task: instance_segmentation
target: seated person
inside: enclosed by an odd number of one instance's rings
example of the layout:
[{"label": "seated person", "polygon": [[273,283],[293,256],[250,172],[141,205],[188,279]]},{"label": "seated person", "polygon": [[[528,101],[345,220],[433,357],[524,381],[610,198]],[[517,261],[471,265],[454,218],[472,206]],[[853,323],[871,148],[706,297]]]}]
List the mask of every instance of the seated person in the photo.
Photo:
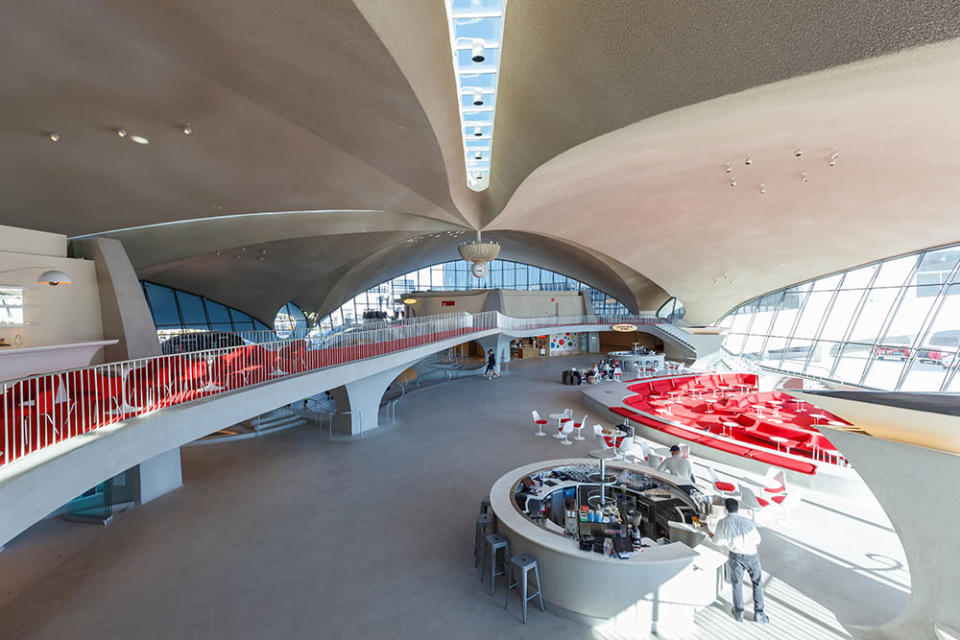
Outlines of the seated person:
[{"label": "seated person", "polygon": [[582,376],[580,372],[576,367],[572,367],[570,373],[575,385],[581,385],[583,380],[582,381]]},{"label": "seated person", "polygon": [[605,380],[612,380],[612,370],[608,362],[604,362],[601,371],[601,378]]},{"label": "seated person", "polygon": [[590,383],[594,383],[599,375],[599,371],[598,367],[596,363],[592,363],[591,368],[586,370],[585,374],[585,378],[586,382]]},{"label": "seated person", "polygon": [[680,446],[676,445],[670,446],[670,456],[660,463],[657,469],[659,471],[668,473],[676,476],[683,481],[677,485],[689,493],[695,482],[690,462],[681,456]]}]

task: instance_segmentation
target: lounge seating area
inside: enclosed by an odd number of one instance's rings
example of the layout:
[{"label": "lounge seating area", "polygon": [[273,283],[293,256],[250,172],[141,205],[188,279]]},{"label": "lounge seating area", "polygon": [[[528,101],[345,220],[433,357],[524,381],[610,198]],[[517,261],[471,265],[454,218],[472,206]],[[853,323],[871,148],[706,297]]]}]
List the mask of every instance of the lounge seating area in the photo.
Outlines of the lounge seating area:
[{"label": "lounge seating area", "polygon": [[635,381],[627,387],[634,394],[623,399],[624,406],[609,407],[614,413],[680,439],[696,443],[786,469],[812,475],[816,473],[817,463],[845,465],[846,461],[833,444],[817,429],[817,425],[848,426],[846,422],[830,413],[779,392],[757,392],[757,375],[743,373],[690,375]]}]

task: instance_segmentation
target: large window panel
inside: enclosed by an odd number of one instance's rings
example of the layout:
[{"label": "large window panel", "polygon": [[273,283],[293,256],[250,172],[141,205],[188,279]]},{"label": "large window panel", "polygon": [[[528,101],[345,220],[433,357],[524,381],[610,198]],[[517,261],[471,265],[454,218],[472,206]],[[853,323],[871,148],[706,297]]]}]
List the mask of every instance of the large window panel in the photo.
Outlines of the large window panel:
[{"label": "large window panel", "polygon": [[143,285],[152,314],[157,329],[182,329],[180,317],[177,306],[175,293],[173,289],[144,281]]},{"label": "large window panel", "polygon": [[731,328],[731,332],[738,333],[746,333],[749,329],[754,316],[754,313],[741,313],[734,316]]},{"label": "large window panel", "polygon": [[177,291],[176,296],[179,303],[183,322],[183,328],[188,329],[197,329],[204,330],[209,328],[206,316],[206,311],[203,303],[203,299],[199,296],[182,291]]},{"label": "large window panel", "polygon": [[886,288],[868,290],[867,299],[850,335],[850,342],[867,342],[872,343],[877,339],[889,312],[901,289]]},{"label": "large window panel", "polygon": [[790,336],[792,331],[804,299],[810,286],[809,284],[805,284],[788,289],[785,293],[783,301],[773,323],[773,325],[770,331],[771,335],[784,336]]},{"label": "large window panel", "polygon": [[832,377],[838,381],[854,385],[859,384],[871,356],[873,344],[847,343],[842,347],[835,371]]},{"label": "large window panel", "polygon": [[948,247],[942,249],[925,252],[918,266],[915,282],[918,285],[931,285],[946,284],[960,256],[960,247]]},{"label": "large window panel", "polygon": [[833,290],[827,291],[818,291],[814,290],[808,294],[806,302],[800,316],[799,321],[793,333],[794,337],[809,339],[815,338],[830,302],[834,294]]},{"label": "large window panel", "polygon": [[784,353],[781,367],[788,371],[800,373],[804,371],[805,365],[813,345],[813,341],[808,339],[803,339],[793,338]]},{"label": "large window panel", "polygon": [[878,344],[874,350],[874,356],[867,369],[867,374],[862,383],[864,386],[882,389],[895,389],[898,381],[909,356],[909,348],[894,344]]},{"label": "large window panel", "polygon": [[938,284],[933,286],[909,287],[904,289],[901,301],[892,318],[883,340],[883,343],[912,345],[918,333],[922,328],[941,288]]},{"label": "large window panel", "polygon": [[740,355],[742,352],[746,336],[742,334],[729,334],[724,341],[724,348],[734,355]]},{"label": "large window panel", "polygon": [[838,341],[843,339],[855,314],[856,309],[864,295],[864,290],[843,290],[838,292],[823,327],[821,339],[827,340]]},{"label": "large window panel", "polygon": [[805,371],[806,375],[821,377],[825,378],[829,377],[835,361],[842,347],[842,343],[838,341],[820,340],[811,347],[808,362]]},{"label": "large window panel", "polygon": [[232,331],[233,327],[230,318],[228,309],[225,305],[209,300],[205,300],[206,307],[211,329],[217,331]]},{"label": "large window panel", "polygon": [[831,291],[837,289],[843,277],[843,273],[840,273],[818,279],[814,281],[812,289],[815,291]]},{"label": "large window panel", "polygon": [[917,263],[918,259],[918,255],[911,255],[889,260],[882,263],[873,287],[895,287],[907,284],[906,280],[913,270]]},{"label": "large window panel", "polygon": [[843,281],[840,287],[842,289],[861,289],[869,286],[874,275],[880,266],[876,264],[872,264],[867,266],[855,269],[850,271],[845,274]]}]

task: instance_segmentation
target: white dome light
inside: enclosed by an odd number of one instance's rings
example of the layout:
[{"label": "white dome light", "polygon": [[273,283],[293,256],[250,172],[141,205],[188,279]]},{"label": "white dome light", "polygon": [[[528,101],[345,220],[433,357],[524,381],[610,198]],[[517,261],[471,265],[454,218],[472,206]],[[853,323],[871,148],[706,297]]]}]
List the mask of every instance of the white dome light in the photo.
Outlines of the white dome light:
[{"label": "white dome light", "polygon": [[472,61],[476,63],[480,63],[485,61],[484,42],[482,39],[474,39],[471,49]]}]

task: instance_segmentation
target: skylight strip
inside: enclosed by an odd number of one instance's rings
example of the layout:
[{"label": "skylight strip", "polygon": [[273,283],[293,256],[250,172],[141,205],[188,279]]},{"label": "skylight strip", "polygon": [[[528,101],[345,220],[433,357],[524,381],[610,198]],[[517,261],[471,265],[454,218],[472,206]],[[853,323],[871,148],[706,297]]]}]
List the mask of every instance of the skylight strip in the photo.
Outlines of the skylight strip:
[{"label": "skylight strip", "polygon": [[[452,65],[456,80],[458,108],[460,116],[467,185],[473,191],[483,191],[489,187],[492,145],[506,0],[445,0],[452,55]],[[475,144],[479,141],[490,141],[481,148]],[[478,153],[483,154],[481,159],[475,158]],[[464,56],[463,51],[471,52]],[[459,6],[453,9],[453,3]]]}]

